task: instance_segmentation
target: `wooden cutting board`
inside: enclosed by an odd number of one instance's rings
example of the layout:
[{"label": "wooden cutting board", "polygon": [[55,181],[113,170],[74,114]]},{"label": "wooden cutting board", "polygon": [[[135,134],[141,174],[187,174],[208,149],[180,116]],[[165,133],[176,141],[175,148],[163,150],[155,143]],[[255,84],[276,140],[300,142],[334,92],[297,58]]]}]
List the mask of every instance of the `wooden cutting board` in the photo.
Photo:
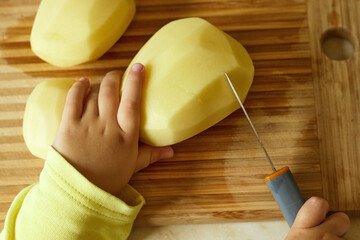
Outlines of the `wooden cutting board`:
[{"label": "wooden cutting board", "polygon": [[[37,181],[44,161],[29,154],[22,137],[22,120],[27,98],[36,84],[46,79],[58,77],[68,77],[76,79],[85,76],[98,83],[105,73],[113,69],[125,69],[137,52],[153,34],[165,24],[176,19],[195,16],[204,18],[232,36],[244,45],[252,57],[255,67],[255,78],[244,105],[277,167],[289,165],[305,197],[323,196],[329,200],[331,210],[343,210],[353,214],[360,213],[360,143],[359,56],[358,43],[360,3],[355,0],[344,1],[290,0],[236,0],[232,1],[218,0],[137,0],[137,13],[126,33],[103,57],[96,61],[69,68],[58,68],[44,62],[35,56],[30,49],[29,36],[39,0],[1,0],[0,5],[0,228],[2,228],[7,211],[16,194],[25,187]],[[173,146],[176,153],[173,159],[158,162],[134,176],[130,184],[141,192],[147,201],[137,220],[139,225],[158,225],[280,219],[282,215],[263,179],[271,169],[242,112],[238,110],[214,126],[194,137]],[[347,61],[332,61],[322,53],[320,42],[321,34],[330,27],[343,27],[351,32],[356,48],[355,55]]]}]

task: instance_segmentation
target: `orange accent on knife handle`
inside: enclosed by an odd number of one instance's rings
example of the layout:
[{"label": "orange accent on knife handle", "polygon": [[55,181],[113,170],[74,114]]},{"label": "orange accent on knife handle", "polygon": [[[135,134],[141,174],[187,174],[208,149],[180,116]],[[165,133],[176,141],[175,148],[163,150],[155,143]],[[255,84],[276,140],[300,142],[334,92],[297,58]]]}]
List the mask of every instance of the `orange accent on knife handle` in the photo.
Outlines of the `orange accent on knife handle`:
[{"label": "orange accent on knife handle", "polygon": [[288,171],[289,171],[289,167],[287,166],[284,167],[277,171],[265,177],[265,182],[266,182],[278,177]]}]

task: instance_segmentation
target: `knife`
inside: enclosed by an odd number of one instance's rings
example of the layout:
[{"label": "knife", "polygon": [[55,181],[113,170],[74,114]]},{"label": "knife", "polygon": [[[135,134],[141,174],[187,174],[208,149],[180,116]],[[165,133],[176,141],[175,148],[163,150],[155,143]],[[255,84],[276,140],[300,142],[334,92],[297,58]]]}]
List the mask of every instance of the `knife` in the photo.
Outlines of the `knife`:
[{"label": "knife", "polygon": [[272,168],[273,172],[264,179],[281,210],[286,220],[290,227],[292,226],[295,220],[297,214],[299,210],[304,203],[305,202],[300,190],[288,166],[283,167],[279,170],[276,169],[259,136],[248,115],[233,85],[227,73],[225,73],[226,78],[228,81],[246,117],[248,122],[252,129]]}]

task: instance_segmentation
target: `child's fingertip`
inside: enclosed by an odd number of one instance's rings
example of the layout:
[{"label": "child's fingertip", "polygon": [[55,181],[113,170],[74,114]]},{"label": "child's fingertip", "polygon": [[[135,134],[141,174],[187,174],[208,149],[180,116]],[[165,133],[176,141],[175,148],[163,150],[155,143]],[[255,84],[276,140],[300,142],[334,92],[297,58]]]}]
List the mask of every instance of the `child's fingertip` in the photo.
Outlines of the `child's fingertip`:
[{"label": "child's fingertip", "polygon": [[79,82],[89,82],[89,80],[87,78],[83,77],[82,76],[79,80]]},{"label": "child's fingertip", "polygon": [[134,63],[136,64],[132,65],[131,69],[133,70],[131,71],[137,72],[141,72],[145,69],[143,65],[140,63]]},{"label": "child's fingertip", "polygon": [[160,159],[168,159],[173,157],[174,153],[173,149],[169,147],[169,148],[164,149],[160,154]]},{"label": "child's fingertip", "polygon": [[311,198],[307,200],[307,204],[310,206],[315,206],[319,208],[325,209],[327,210],[329,206],[327,200],[324,199],[319,197],[311,197]]}]

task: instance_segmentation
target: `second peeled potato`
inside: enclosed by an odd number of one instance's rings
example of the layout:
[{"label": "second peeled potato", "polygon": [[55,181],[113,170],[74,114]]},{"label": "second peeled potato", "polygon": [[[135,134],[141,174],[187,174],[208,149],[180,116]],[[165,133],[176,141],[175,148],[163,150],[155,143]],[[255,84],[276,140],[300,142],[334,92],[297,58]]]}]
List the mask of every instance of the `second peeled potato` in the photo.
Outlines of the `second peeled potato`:
[{"label": "second peeled potato", "polygon": [[34,53],[43,60],[53,65],[60,67],[68,67],[97,59],[110,49],[123,34],[131,22],[135,14],[135,4],[134,0],[58,0],[42,0],[39,7],[33,26],[30,39],[31,47]]}]

